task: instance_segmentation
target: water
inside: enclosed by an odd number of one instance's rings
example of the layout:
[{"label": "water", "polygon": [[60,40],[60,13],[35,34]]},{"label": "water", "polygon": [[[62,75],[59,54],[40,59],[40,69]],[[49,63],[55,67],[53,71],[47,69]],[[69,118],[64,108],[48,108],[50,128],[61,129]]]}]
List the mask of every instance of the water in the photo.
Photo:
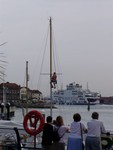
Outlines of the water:
[{"label": "water", "polygon": [[[59,115],[63,116],[64,121],[65,125],[69,126],[70,124],[73,120],[73,114],[76,113],[80,113],[81,117],[82,117],[81,121],[86,125],[87,123],[91,118],[91,116],[92,112],[97,111],[99,114],[99,120],[103,121],[104,125],[107,130],[109,130],[113,131],[113,105],[94,105],[90,106],[90,111],[87,110],[87,106],[86,105],[78,106],[72,105],[74,106],[70,105],[59,105],[61,106],[57,106],[57,109],[53,109],[52,112],[53,119],[54,119]],[[19,122],[23,122],[23,120],[22,109],[20,108],[16,108],[15,117],[12,118],[12,120]],[[35,109],[36,110],[40,111],[45,114],[45,116],[51,115],[50,114],[50,109]],[[33,110],[35,110],[33,109],[28,109],[28,111]]]}]

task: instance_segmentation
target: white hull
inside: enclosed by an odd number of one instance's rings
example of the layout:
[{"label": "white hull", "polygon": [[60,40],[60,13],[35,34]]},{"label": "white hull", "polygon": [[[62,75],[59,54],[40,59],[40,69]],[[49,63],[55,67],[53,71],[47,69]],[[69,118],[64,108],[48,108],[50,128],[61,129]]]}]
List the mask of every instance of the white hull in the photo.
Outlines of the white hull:
[{"label": "white hull", "polygon": [[94,105],[95,104],[99,104],[100,102],[100,95],[98,93],[94,92],[90,92],[89,88],[88,90],[84,90],[81,88],[83,87],[78,84],[72,83],[66,86],[68,87],[64,90],[55,91],[53,94],[53,102],[56,103],[62,104],[79,105],[86,105],[90,104]]}]

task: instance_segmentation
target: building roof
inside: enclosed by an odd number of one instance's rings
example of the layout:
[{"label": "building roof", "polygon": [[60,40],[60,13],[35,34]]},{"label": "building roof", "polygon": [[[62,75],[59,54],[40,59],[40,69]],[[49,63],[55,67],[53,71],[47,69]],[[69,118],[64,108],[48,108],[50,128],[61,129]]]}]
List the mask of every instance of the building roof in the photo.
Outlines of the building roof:
[{"label": "building roof", "polygon": [[36,93],[43,94],[38,90],[32,90],[31,89],[32,93]]},{"label": "building roof", "polygon": [[3,86],[4,84],[4,87],[15,88],[20,88],[20,85],[15,84],[17,83],[11,83],[7,82],[5,83],[1,83],[0,86]]}]

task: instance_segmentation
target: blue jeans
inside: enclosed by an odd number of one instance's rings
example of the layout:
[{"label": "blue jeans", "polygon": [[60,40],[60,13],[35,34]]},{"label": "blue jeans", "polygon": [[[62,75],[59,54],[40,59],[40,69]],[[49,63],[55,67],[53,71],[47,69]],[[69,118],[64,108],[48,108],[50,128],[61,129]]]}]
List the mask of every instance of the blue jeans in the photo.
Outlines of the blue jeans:
[{"label": "blue jeans", "polygon": [[100,138],[98,137],[89,137],[91,136],[88,137],[87,135],[85,143],[86,150],[101,150],[100,142]]},{"label": "blue jeans", "polygon": [[67,150],[82,150],[82,140],[80,139],[68,137]]}]

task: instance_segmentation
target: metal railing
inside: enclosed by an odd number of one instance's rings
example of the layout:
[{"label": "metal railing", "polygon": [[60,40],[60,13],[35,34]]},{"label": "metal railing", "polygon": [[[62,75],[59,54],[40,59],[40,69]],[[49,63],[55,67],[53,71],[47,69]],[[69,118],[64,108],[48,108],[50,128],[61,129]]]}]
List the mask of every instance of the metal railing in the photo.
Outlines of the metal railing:
[{"label": "metal railing", "polygon": [[[34,137],[27,134],[24,130],[25,129],[19,129],[15,127],[13,128],[6,128],[2,127],[1,129],[0,127],[0,150],[2,149],[3,150],[27,150],[29,149],[34,150],[34,141]],[[35,148],[36,150],[40,150],[42,149],[41,146],[41,139],[42,135],[41,133],[37,135],[36,138],[37,142],[36,140],[36,148]]]},{"label": "metal railing", "polygon": [[[34,140],[34,136],[31,136],[26,133],[24,129],[19,129],[15,127],[13,128],[9,128],[3,127],[1,128],[0,129],[0,150],[34,150]],[[113,150],[113,132],[110,132],[110,135],[102,134],[101,139],[102,150]],[[36,147],[35,149],[38,150],[42,150],[41,142],[42,140],[42,133],[41,133],[36,136]],[[68,133],[66,133],[66,142],[67,144],[68,137]],[[84,139],[85,141],[85,137],[84,135]]]}]

